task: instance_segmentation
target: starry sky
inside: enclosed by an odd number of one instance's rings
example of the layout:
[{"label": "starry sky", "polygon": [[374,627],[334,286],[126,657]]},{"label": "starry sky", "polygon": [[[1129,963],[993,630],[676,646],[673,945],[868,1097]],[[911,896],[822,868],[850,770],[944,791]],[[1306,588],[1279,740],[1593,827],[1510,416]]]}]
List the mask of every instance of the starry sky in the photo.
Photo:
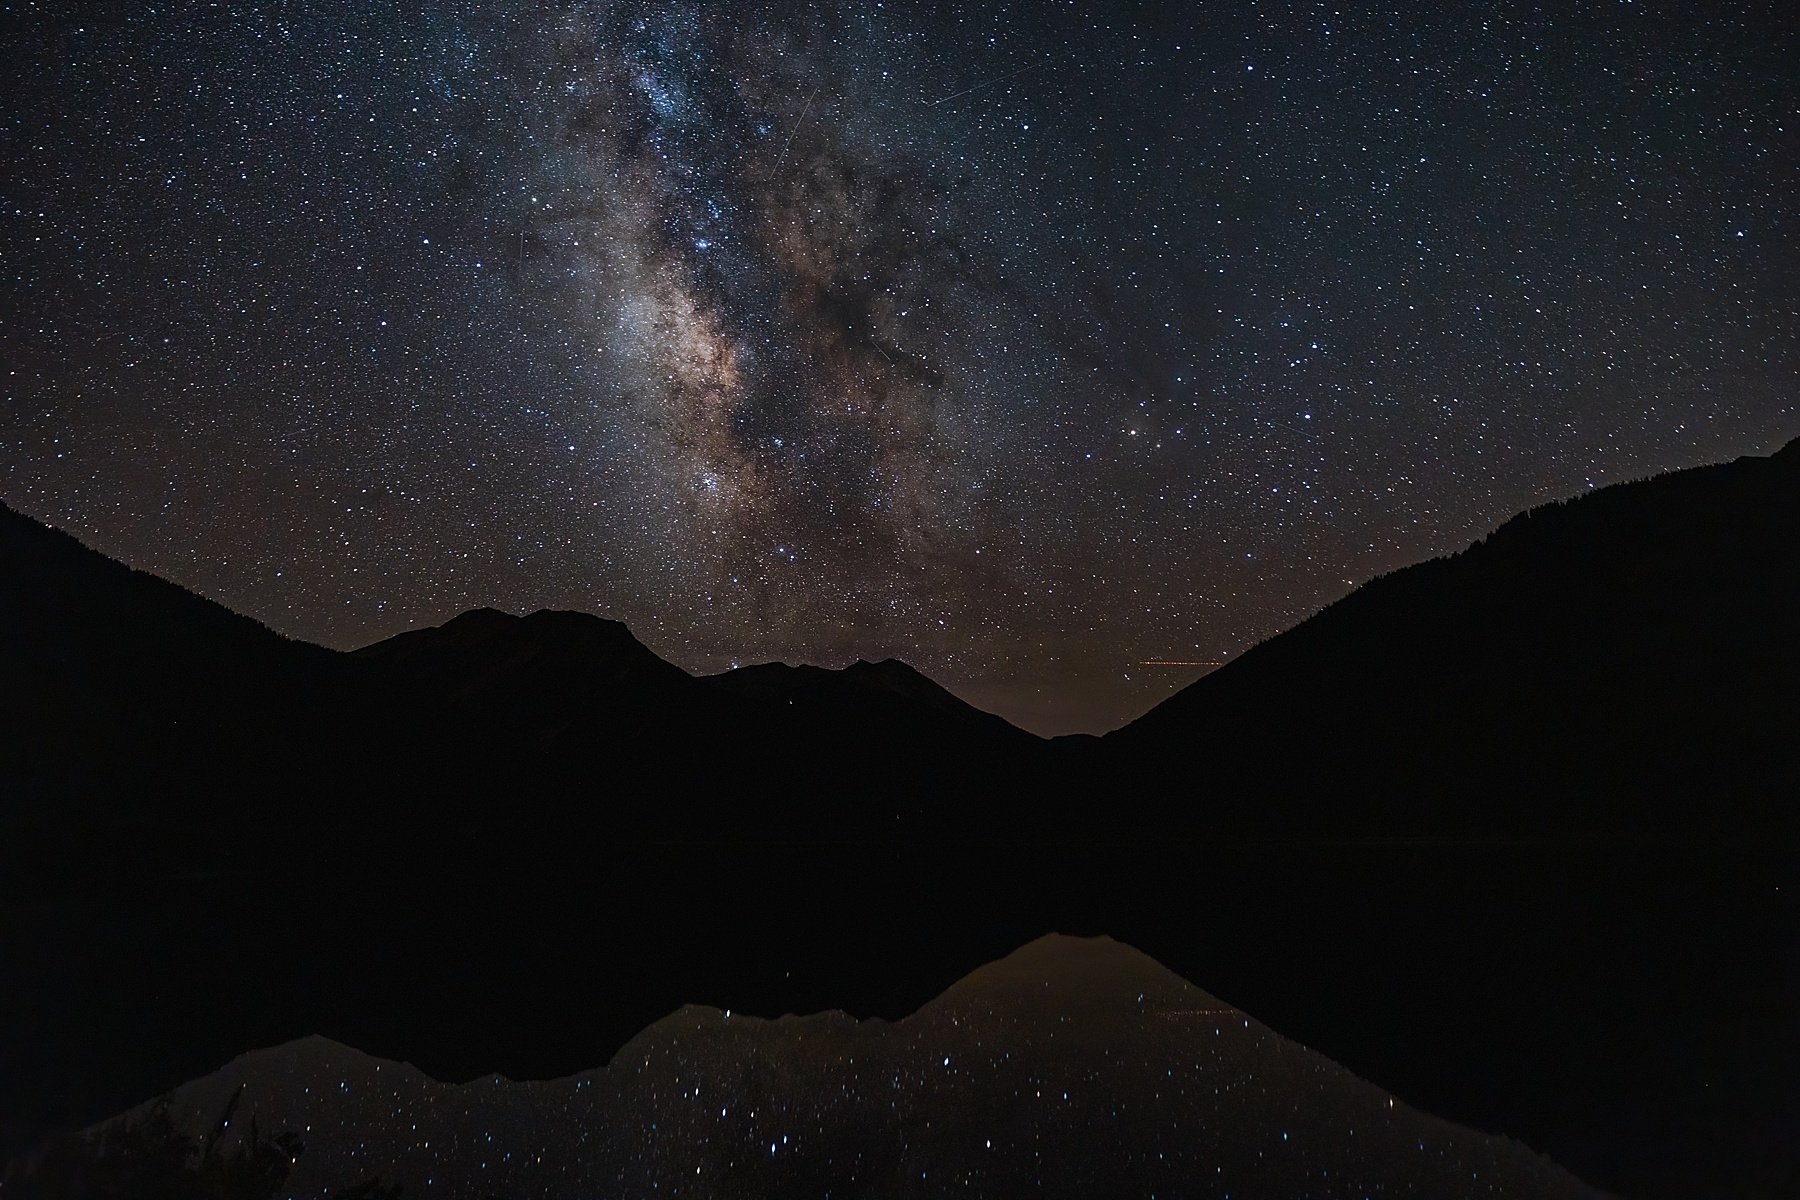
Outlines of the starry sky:
[{"label": "starry sky", "polygon": [[347,649],[481,605],[583,609],[624,620],[656,652],[696,672],[751,662],[905,658],[969,699],[1042,733],[1107,729],[1374,575],[1465,544],[1530,503],[1647,472],[1771,449],[1800,430],[1798,24],[1783,5],[1158,3],[615,3],[560,0],[392,6],[247,0],[216,4],[10,3],[0,13],[11,64],[1,107],[0,498],[295,636]]}]

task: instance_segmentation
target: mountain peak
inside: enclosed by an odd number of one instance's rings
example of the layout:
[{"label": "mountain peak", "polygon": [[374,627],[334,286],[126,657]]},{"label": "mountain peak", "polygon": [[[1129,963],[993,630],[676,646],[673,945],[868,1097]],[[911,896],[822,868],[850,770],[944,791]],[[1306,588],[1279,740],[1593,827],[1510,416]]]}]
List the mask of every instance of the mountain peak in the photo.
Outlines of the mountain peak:
[{"label": "mountain peak", "polygon": [[521,616],[490,606],[481,606],[461,613],[435,628],[446,633],[487,635],[496,633],[529,631],[558,636],[606,636],[616,638],[622,634],[635,642],[635,638],[623,622],[576,610],[544,608]]},{"label": "mountain peak", "polygon": [[998,716],[976,708],[906,662],[891,657],[875,662],[860,658],[840,669],[772,662],[735,668],[706,678],[706,682],[733,693],[788,705],[800,704],[840,716],[851,711],[870,714],[872,720],[887,721],[901,712],[930,722],[940,729],[952,728],[1022,742],[1036,739]]},{"label": "mountain peak", "polygon": [[583,641],[589,643],[604,642],[643,649],[642,645],[626,624],[620,621],[577,610],[539,609],[522,618],[520,624],[526,629],[549,636]]},{"label": "mountain peak", "polygon": [[889,657],[876,661],[859,658],[843,670],[847,673],[908,682],[923,681],[936,686],[926,675],[901,659]]},{"label": "mountain peak", "polygon": [[620,630],[628,629],[623,622],[579,610],[542,608],[535,610],[520,620],[526,623],[542,626],[557,626],[567,628],[604,628]]},{"label": "mountain peak", "polygon": [[452,618],[439,627],[443,629],[480,629],[508,627],[522,620],[518,616],[493,607],[484,606],[468,610]]},{"label": "mountain peak", "polygon": [[655,658],[622,622],[579,611],[541,609],[522,617],[485,605],[463,612],[439,625],[407,631],[363,648],[355,653],[370,655],[386,655],[402,647],[413,653],[429,645],[436,648],[501,643],[511,647],[533,646],[542,649],[557,647],[564,649],[601,647],[626,650],[634,654]]},{"label": "mountain peak", "polygon": [[978,968],[952,986],[932,1005],[947,1004],[955,1008],[1017,1006],[1051,1009],[1064,1015],[1093,1011],[1228,1010],[1226,1006],[1141,951],[1106,936],[1084,937],[1053,933],[1038,938],[998,960]]}]

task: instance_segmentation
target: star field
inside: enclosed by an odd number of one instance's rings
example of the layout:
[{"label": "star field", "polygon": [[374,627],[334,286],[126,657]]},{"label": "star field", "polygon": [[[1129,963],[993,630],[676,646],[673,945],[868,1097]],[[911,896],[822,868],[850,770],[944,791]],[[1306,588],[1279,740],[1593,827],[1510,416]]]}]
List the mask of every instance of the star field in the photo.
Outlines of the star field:
[{"label": "star field", "polygon": [[228,1153],[246,1137],[290,1133],[299,1141],[277,1195],[308,1199],[397,1186],[403,1196],[990,1196],[1297,1197],[1590,1197],[1598,1194],[1523,1145],[1428,1117],[1116,943],[1047,937],[976,973],[901,1022],[857,1021],[840,1012],[772,1020],[689,1005],[642,1031],[602,1069],[550,1082],[515,1082],[493,1075],[456,1087],[317,1037],[246,1056],[169,1097],[175,1126],[203,1137],[217,1130]]},{"label": "star field", "polygon": [[233,5],[11,4],[2,11],[14,65],[3,113],[0,495],[23,510],[300,637],[348,648],[476,606],[585,609],[623,620],[659,654],[695,671],[774,657],[832,665],[901,656],[976,702],[1042,732],[1108,728],[1375,574],[1465,544],[1530,503],[1650,471],[1768,449],[1797,432],[1796,27],[1779,6],[1239,4],[444,4],[423,13],[275,2]]}]

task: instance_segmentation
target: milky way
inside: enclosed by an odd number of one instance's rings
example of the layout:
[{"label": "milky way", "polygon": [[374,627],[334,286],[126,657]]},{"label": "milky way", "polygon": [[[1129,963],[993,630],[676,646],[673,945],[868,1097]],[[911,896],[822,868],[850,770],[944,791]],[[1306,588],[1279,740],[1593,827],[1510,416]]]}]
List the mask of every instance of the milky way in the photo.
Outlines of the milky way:
[{"label": "milky way", "polygon": [[[675,7],[641,17],[575,9],[545,19],[535,75],[561,97],[544,109],[527,167],[536,182],[521,214],[520,267],[526,283],[581,320],[575,336],[591,338],[593,421],[625,433],[649,494],[674,518],[664,536],[679,553],[688,586],[746,588],[762,618],[778,625],[823,603],[859,612],[873,598],[916,600],[919,561],[941,554],[959,575],[969,570],[968,517],[956,486],[973,472],[965,413],[982,398],[942,364],[969,358],[945,306],[966,289],[970,305],[992,307],[991,289],[934,214],[956,188],[929,164],[897,148],[882,125],[903,124],[909,115],[830,65],[830,46],[853,29],[781,31],[758,17]],[[824,562],[830,587],[795,588],[778,572],[803,558]],[[872,112],[869,131],[844,119],[849,111]]]},{"label": "milky way", "polygon": [[208,7],[45,4],[10,13],[0,213],[7,222],[0,491],[8,502],[299,636],[348,647],[480,605],[581,608],[626,620],[656,651],[694,670],[775,657],[828,664],[899,655],[979,702],[1042,730],[1109,727],[1373,574],[1467,543],[1522,506],[1623,477],[1770,447],[1796,433],[1795,28],[1773,5],[1681,15],[1628,4],[1331,9],[1314,5],[446,4],[414,17],[360,6],[269,3]]}]

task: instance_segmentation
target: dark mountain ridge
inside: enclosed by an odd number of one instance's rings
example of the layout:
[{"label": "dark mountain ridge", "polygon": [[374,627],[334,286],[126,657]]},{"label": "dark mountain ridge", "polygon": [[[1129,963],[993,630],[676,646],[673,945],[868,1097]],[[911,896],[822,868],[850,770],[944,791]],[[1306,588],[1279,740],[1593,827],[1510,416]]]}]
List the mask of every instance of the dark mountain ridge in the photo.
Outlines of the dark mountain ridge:
[{"label": "dark mountain ridge", "polygon": [[[1109,829],[1271,834],[1667,832],[1716,824],[1720,805],[1745,829],[1789,822],[1785,797],[1800,777],[1800,619],[1800,443],[1774,454],[1623,484],[1519,515],[1464,552],[1386,575],[1209,675],[1106,739],[1040,743],[894,660],[831,670],[768,663],[698,680],[654,655],[620,623],[569,612],[514,617],[486,608],[343,655],[288,640],[191,593],[108,560],[11,511],[0,515],[7,580],[0,604],[10,675],[6,769],[25,786],[63,795],[137,792],[146,778],[194,795],[241,793],[244,781],[294,794],[326,786],[364,811],[426,792],[435,804],[482,809],[486,793],[533,794],[617,829],[643,829],[651,806],[667,833],[815,829],[884,835],[934,812],[965,834],[1028,819],[1043,832],[1089,824],[1049,776],[1130,798],[1105,807]],[[730,798],[725,814],[662,798],[704,792]],[[778,773],[739,769],[757,761],[783,764]]]},{"label": "dark mountain ridge", "polygon": [[564,672],[572,683],[578,680],[591,686],[641,682],[646,679],[685,677],[686,673],[661,659],[637,640],[623,623],[579,612],[540,610],[522,618],[488,607],[465,612],[442,625],[409,631],[351,652],[361,662],[391,667],[420,666],[472,693],[507,677],[550,668]]},{"label": "dark mountain ridge", "polygon": [[438,627],[400,635],[351,654],[362,688],[391,697],[388,726],[405,762],[445,767],[432,792],[463,797],[479,809],[489,794],[525,795],[612,834],[632,831],[663,836],[814,836],[823,828],[854,836],[889,831],[924,801],[941,808],[966,797],[1036,749],[1039,740],[965,703],[903,663],[855,664],[842,670],[767,664],[696,679],[643,647],[622,624],[579,613],[543,611],[520,617],[480,609]]},{"label": "dark mountain ridge", "polygon": [[330,792],[359,814],[418,807],[481,818],[501,791],[610,832],[876,835],[1088,834],[1091,813],[1070,796],[1111,794],[1101,822],[1109,832],[1271,835],[1669,833],[1721,824],[1757,830],[1791,822],[1787,796],[1800,775],[1800,567],[1800,442],[1772,456],[1671,473],[1530,510],[1463,552],[1386,575],[1202,679],[1107,738],[1041,741],[970,705],[902,662],[856,663],[839,671],[771,663],[698,679],[657,657],[620,623],[569,611],[513,616],[485,608],[342,655],[292,640],[166,582],[119,565],[10,510],[0,514],[0,632],[10,676],[3,764],[22,792],[138,803],[148,791],[207,798]]},{"label": "dark mountain ridge", "polygon": [[1776,453],[1614,486],[1517,516],[1468,550],[1386,575],[1204,678],[1103,741],[1106,767],[1163,804],[1193,812],[1215,828],[1350,834],[1441,832],[1517,835],[1554,831],[1649,835],[1790,827],[1800,767],[1800,601],[1800,442]]},{"label": "dark mountain ridge", "polygon": [[[8,667],[8,733],[0,758],[15,795],[41,800],[13,816],[55,821],[55,813],[94,810],[123,819],[133,842],[151,825],[169,842],[185,838],[170,822],[234,820],[232,811],[252,799],[262,816],[301,805],[363,826],[432,820],[490,837],[537,839],[544,829],[682,837],[888,834],[926,809],[957,810],[1002,779],[1015,781],[1039,740],[971,706],[898,660],[829,670],[772,665],[698,679],[644,648],[623,624],[582,613],[542,611],[519,617],[484,608],[344,654],[293,641],[177,586],[105,559],[68,536],[7,510],[0,525],[0,648]],[[744,770],[747,763],[781,763],[778,771]]]},{"label": "dark mountain ridge", "polygon": [[860,659],[839,670],[803,665],[773,663],[742,667],[704,679],[730,693],[806,706],[812,720],[830,720],[850,701],[853,713],[858,705],[879,705],[881,720],[920,722],[920,734],[960,738],[991,738],[996,741],[1016,743],[1036,739],[997,716],[974,707],[906,663],[892,658],[873,663]]},{"label": "dark mountain ridge", "polygon": [[[101,805],[186,789],[195,775],[185,764],[207,759],[215,770],[243,778],[278,773],[295,747],[314,736],[314,718],[328,701],[323,689],[333,652],[285,636],[169,582],[106,558],[67,536],[0,505],[0,671],[7,681],[0,691],[0,771],[15,799],[47,794]],[[271,745],[261,734],[271,727],[286,727],[289,741]],[[46,816],[27,807],[9,806],[10,820]]]}]

